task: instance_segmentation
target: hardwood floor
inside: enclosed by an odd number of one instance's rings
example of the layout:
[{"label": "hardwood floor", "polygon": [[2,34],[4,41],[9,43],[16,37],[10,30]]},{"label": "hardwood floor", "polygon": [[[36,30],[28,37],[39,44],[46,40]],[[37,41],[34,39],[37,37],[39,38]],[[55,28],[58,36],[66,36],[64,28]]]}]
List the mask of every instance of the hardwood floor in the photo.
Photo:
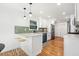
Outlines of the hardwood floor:
[{"label": "hardwood floor", "polygon": [[42,52],[37,56],[63,56],[64,54],[64,42],[63,38],[59,37],[57,37],[53,40],[48,41],[47,45],[44,47],[43,48]]},{"label": "hardwood floor", "polygon": [[27,54],[20,48],[16,48],[18,49],[11,50],[6,52],[0,53],[0,56],[27,56]]}]

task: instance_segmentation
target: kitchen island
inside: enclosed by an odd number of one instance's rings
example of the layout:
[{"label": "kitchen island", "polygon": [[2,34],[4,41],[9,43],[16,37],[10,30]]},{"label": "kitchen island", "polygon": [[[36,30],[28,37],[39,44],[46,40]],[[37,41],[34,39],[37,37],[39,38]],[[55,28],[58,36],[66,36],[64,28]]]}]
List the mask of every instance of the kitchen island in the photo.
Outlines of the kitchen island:
[{"label": "kitchen island", "polygon": [[32,56],[39,55],[37,54],[41,53],[42,47],[42,33],[25,33],[23,34],[16,34],[16,38],[19,43],[21,47],[26,53],[27,55]]},{"label": "kitchen island", "polygon": [[79,34],[68,34],[64,36],[64,55],[67,56],[79,56]]}]

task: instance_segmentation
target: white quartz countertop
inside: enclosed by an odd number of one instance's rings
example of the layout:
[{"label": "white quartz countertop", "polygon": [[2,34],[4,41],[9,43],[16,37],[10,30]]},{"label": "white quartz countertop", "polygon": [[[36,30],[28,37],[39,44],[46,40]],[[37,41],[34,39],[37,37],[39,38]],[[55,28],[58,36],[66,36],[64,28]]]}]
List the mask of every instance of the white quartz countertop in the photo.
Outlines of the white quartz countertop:
[{"label": "white quartz countertop", "polygon": [[68,34],[64,36],[64,55],[67,56],[79,56],[79,34]]},{"label": "white quartz countertop", "polygon": [[19,34],[15,34],[15,38],[24,38],[24,39],[28,37],[32,37],[36,36],[41,35],[44,33],[47,33],[45,32],[39,32],[35,33],[25,33]]},{"label": "white quartz countertop", "polygon": [[78,39],[79,38],[79,34],[68,34],[63,36],[66,37],[77,38]]},{"label": "white quartz countertop", "polygon": [[27,33],[15,34],[15,40],[16,38],[19,42],[23,42],[26,41],[26,38],[38,36],[42,36],[43,34],[44,33],[48,33],[46,32],[38,32],[36,33]]},{"label": "white quartz countertop", "polygon": [[43,34],[41,33],[25,33],[21,34],[16,34],[18,35],[27,37],[31,36],[35,36]]}]

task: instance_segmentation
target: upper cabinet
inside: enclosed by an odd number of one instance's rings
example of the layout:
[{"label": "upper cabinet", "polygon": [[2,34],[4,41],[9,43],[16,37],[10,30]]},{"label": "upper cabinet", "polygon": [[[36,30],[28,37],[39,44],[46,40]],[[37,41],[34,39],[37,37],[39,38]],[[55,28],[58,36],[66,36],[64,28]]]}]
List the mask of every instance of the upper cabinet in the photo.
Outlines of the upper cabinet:
[{"label": "upper cabinet", "polygon": [[39,19],[39,27],[47,27],[47,21],[44,19]]}]

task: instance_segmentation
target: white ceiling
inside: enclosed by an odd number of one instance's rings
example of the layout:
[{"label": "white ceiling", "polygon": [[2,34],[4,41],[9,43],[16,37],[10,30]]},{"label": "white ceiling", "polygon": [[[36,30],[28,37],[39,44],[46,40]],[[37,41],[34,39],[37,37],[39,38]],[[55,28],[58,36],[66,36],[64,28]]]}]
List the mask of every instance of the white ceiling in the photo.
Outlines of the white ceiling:
[{"label": "white ceiling", "polygon": [[[62,3],[61,5],[57,5],[57,3],[33,3],[32,7],[33,15],[37,15],[42,17],[46,17],[49,16],[53,17],[57,19],[57,21],[64,21],[65,17],[69,16],[70,15],[74,14],[75,10],[75,4],[73,3]],[[43,11],[42,15],[41,13],[40,15],[40,11]],[[64,13],[65,13],[65,15],[61,14]]]},{"label": "white ceiling", "polygon": [[[46,18],[48,19],[48,15],[50,17],[51,15],[51,18],[56,18],[58,22],[59,20],[61,22],[62,21],[66,21],[64,19],[66,18],[64,17],[70,16],[68,15],[74,14],[75,10],[75,4],[73,3],[63,3],[60,5],[55,4],[57,3],[33,3],[32,6],[32,10],[33,16],[36,16]],[[0,4],[1,5],[6,6],[8,8],[12,8],[10,9],[16,10],[21,13],[25,12],[24,11],[23,8],[26,7],[27,7],[27,3],[2,3],[4,4]],[[40,14],[40,11],[42,11],[42,14]],[[63,13],[66,15],[63,15],[61,14]],[[67,14],[65,14],[65,13],[66,13]]]}]

